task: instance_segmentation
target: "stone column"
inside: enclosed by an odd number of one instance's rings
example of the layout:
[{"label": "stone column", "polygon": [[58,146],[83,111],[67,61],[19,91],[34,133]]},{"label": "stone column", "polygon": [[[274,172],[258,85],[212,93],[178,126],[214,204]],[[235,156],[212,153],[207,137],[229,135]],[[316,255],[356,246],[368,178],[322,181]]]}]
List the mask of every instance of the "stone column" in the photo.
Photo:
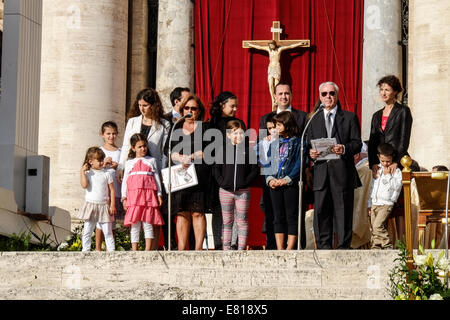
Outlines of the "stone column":
[{"label": "stone column", "polygon": [[[80,169],[88,146],[101,146],[104,142],[99,135],[101,123],[111,119],[119,125],[119,137],[123,137],[125,120],[126,83],[127,69],[128,11],[128,1],[120,0],[98,0],[94,1],[84,0],[55,0],[43,2],[43,30],[41,103],[39,140],[39,153],[50,157],[50,205],[65,209],[72,214],[79,210],[84,200],[84,191],[79,184]],[[118,146],[123,142],[118,138]]]},{"label": "stone column", "polygon": [[363,54],[363,72],[362,95],[362,140],[369,140],[371,119],[374,112],[380,109],[384,105],[379,97],[379,89],[377,85],[378,80],[382,77],[389,74],[395,75],[401,79],[402,75],[402,49],[399,43],[401,40],[401,1],[371,0],[364,0],[364,31]]},{"label": "stone column", "polygon": [[0,3],[0,31],[3,32],[4,16],[4,0],[1,0]]},{"label": "stone column", "polygon": [[147,46],[148,44],[148,0],[132,0],[130,8],[131,11],[129,17],[130,18],[129,43],[128,73],[127,92],[127,106],[130,107],[134,101],[137,94],[140,90],[148,86],[148,70],[149,58]]},{"label": "stone column", "polygon": [[159,5],[158,18],[159,22],[158,27],[157,75],[156,86],[166,111],[170,111],[172,107],[169,96],[172,90],[176,87],[189,87],[193,92],[194,86],[194,54],[192,45],[194,40],[193,29],[193,4],[191,0],[160,0]]},{"label": "stone column", "polygon": [[4,24],[2,62],[2,81],[0,111],[0,188],[14,192],[15,201],[19,210],[25,211],[26,157],[32,155],[36,155],[38,151],[39,109],[40,65],[41,54],[42,18],[42,0],[8,0],[4,8]]},{"label": "stone column", "polygon": [[449,125],[450,115],[449,106],[450,96],[449,92],[450,82],[450,35],[448,31],[450,18],[450,2],[435,0],[411,0],[409,4],[409,75],[408,79],[409,97],[409,104],[412,111],[413,121],[411,143],[409,150],[411,157],[421,165],[429,170],[435,165],[441,164],[450,167],[450,134]]}]

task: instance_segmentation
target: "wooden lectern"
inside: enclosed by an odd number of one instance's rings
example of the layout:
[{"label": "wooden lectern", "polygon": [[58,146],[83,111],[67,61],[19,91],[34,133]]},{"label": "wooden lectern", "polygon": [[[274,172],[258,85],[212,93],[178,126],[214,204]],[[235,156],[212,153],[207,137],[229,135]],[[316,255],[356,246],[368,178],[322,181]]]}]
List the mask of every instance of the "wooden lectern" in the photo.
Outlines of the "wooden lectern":
[{"label": "wooden lectern", "polygon": [[[406,247],[408,251],[408,255],[407,264],[410,271],[414,268],[413,253],[412,221],[411,206],[411,179],[415,179],[419,201],[418,216],[419,244],[424,246],[425,231],[428,223],[435,222],[445,222],[446,236],[447,232],[448,221],[445,221],[446,211],[449,207],[447,202],[448,182],[448,178],[449,172],[411,172],[410,167],[412,161],[409,156],[405,156],[400,160],[404,168],[402,171],[402,181],[404,189],[405,230],[406,240]],[[413,299],[412,293],[409,298]],[[448,241],[446,237],[444,241]]]},{"label": "wooden lectern", "polygon": [[408,251],[412,254],[413,245],[412,244],[412,232],[411,209],[411,181],[414,177],[419,198],[419,203],[417,225],[419,232],[419,244],[424,247],[425,232],[428,223],[440,223],[445,220],[446,198],[448,172],[411,172],[409,167],[412,161],[407,155],[400,160],[404,168],[402,172],[402,180],[404,189],[405,223],[406,243]]}]

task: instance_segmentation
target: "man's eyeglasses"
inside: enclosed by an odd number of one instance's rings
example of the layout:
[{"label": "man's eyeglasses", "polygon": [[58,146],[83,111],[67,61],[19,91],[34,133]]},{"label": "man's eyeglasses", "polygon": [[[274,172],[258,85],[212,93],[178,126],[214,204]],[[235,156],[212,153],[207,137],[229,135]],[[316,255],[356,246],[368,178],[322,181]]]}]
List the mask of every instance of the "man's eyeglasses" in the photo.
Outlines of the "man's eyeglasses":
[{"label": "man's eyeglasses", "polygon": [[321,92],[321,96],[324,97],[326,97],[329,93],[330,95],[330,96],[334,97],[336,93],[335,91],[331,91],[329,92]]},{"label": "man's eyeglasses", "polygon": [[189,111],[197,111],[198,109],[198,107],[184,107],[184,110]]}]

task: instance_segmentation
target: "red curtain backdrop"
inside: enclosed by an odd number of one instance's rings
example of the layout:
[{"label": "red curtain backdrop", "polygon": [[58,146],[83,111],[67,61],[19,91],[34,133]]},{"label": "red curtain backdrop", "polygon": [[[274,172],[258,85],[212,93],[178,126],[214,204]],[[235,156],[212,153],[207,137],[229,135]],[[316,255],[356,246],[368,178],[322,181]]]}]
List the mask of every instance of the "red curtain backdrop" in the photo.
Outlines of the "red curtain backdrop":
[{"label": "red curtain backdrop", "polygon": [[[248,127],[258,130],[261,116],[271,111],[271,102],[267,79],[268,55],[265,51],[242,48],[242,40],[272,40],[270,29],[273,21],[280,21],[283,31],[280,39],[292,40],[297,39],[310,39],[311,48],[298,48],[284,51],[281,58],[282,80],[292,83],[293,95],[292,107],[309,112],[318,98],[318,86],[324,81],[334,81],[340,87],[340,100],[344,109],[354,112],[361,118],[363,16],[364,4],[362,0],[195,0],[195,91],[207,105],[222,91],[231,91],[237,96],[239,105],[237,116],[245,121]],[[252,189],[252,201],[249,214],[249,246],[262,246],[266,237],[261,232],[264,216],[259,207],[261,188],[255,185]]]}]

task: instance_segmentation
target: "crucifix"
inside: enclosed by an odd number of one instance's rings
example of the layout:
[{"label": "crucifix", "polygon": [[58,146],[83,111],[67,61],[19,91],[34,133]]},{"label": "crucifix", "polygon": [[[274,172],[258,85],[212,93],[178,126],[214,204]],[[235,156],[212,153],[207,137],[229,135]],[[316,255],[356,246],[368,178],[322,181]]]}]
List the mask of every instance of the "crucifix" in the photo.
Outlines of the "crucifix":
[{"label": "crucifix", "polygon": [[269,55],[268,77],[269,89],[272,101],[272,110],[274,111],[276,107],[276,103],[274,89],[281,79],[281,69],[280,62],[281,52],[287,49],[290,49],[298,47],[310,47],[310,40],[281,40],[280,37],[282,30],[280,25],[280,21],[274,21],[271,29],[272,35],[272,40],[243,40],[243,48],[252,48],[267,51]]}]

